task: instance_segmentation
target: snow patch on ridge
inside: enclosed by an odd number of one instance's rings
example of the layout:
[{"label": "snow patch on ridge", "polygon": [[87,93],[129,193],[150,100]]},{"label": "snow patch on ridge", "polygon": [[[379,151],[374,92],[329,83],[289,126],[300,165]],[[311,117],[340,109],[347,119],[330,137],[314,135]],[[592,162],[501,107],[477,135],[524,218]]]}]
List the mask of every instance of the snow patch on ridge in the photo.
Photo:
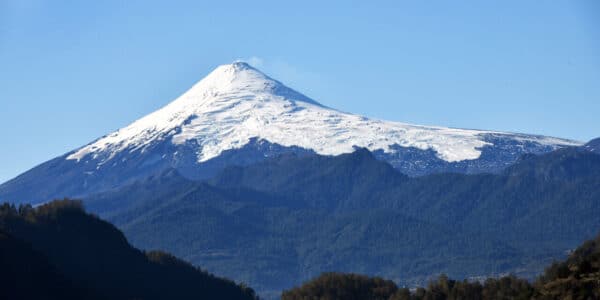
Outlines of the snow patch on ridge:
[{"label": "snow patch on ridge", "polygon": [[490,144],[484,140],[483,134],[505,135],[532,142],[555,145],[580,145],[576,142],[538,136],[516,135],[498,132],[421,126],[372,119],[328,108],[272,79],[245,63],[236,63],[220,66],[181,96],[163,108],[148,115],[123,128],[80,149],[68,156],[69,160],[80,160],[88,155],[99,157],[105,162],[121,151],[131,151],[142,150],[153,143],[166,140],[178,145],[194,141],[198,144],[198,161],[202,162],[218,156],[224,151],[244,147],[253,137],[285,146],[296,146],[312,150],[321,155],[337,155],[354,151],[354,146],[363,147],[373,151],[381,149],[386,152],[392,152],[391,146],[395,144],[405,147],[415,147],[423,150],[433,149],[441,159],[449,162],[476,159],[481,155],[480,147]]}]

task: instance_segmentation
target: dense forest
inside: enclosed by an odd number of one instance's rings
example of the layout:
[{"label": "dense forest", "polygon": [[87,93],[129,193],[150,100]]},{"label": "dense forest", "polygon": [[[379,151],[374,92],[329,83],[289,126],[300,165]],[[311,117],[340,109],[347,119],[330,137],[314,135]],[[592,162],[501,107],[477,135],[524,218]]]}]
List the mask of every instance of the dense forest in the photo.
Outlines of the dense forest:
[{"label": "dense forest", "polygon": [[[16,206],[7,204],[0,205],[0,295],[4,299],[258,299],[253,290],[248,287],[209,274],[167,253],[155,251],[143,252],[129,246],[123,235],[111,225],[84,211],[80,201],[58,200],[34,208],[27,205]],[[411,290],[398,286],[394,281],[357,274],[325,273],[299,287],[283,292],[282,300],[316,299],[379,300],[514,299],[570,299],[577,300],[600,299],[600,234],[596,239],[588,241],[572,252],[566,260],[553,263],[537,280],[530,282],[512,275],[480,281],[468,280],[456,281],[443,274],[424,287]]]},{"label": "dense forest", "polygon": [[8,204],[0,205],[0,298],[5,299],[256,299],[254,291],[246,286],[236,284],[232,281],[216,277],[164,252],[143,252],[130,246],[122,233],[112,225],[84,211],[81,202],[69,200],[58,200],[34,208],[27,205],[15,206]]},{"label": "dense forest", "polygon": [[523,300],[532,299],[545,300],[558,299],[587,300],[600,299],[600,234],[596,239],[588,241],[578,248],[565,261],[553,263],[534,283],[511,275],[498,278],[489,278],[481,282],[464,280],[460,281],[449,279],[445,274],[430,282],[427,286],[411,290],[407,288],[399,288],[393,281],[380,278],[354,274],[332,273],[325,273],[299,287],[283,292],[281,300],[422,300]]},{"label": "dense forest", "polygon": [[286,155],[273,158],[256,165],[231,167],[207,182],[188,181],[173,170],[126,187],[86,198],[86,207],[119,227],[136,247],[147,249],[163,249],[215,273],[249,284],[263,295],[269,292],[277,297],[281,290],[327,271],[354,272],[384,277],[408,286],[424,285],[431,276],[444,273],[453,278],[483,277],[513,272],[519,277],[532,279],[555,259],[563,259],[566,252],[595,234],[600,224],[600,155],[580,148],[571,148],[537,156],[526,156],[499,174],[440,174],[418,177],[406,177],[365,149],[336,157]]},{"label": "dense forest", "polygon": [[12,236],[4,231],[0,230],[0,299],[7,299],[99,299],[94,294],[66,278],[48,259],[45,255],[34,250],[31,245]]},{"label": "dense forest", "polygon": [[[574,147],[539,156],[526,156],[500,174],[438,174],[414,178],[403,175],[365,150],[335,157],[290,155],[277,157],[256,165],[230,168],[211,180],[202,182],[186,180],[173,170],[113,191],[84,199],[85,207],[113,224],[105,222],[83,210],[81,201],[56,201],[37,207],[4,205],[0,207],[0,241],[3,258],[21,254],[20,259],[2,259],[4,274],[55,277],[34,289],[10,283],[13,293],[37,292],[52,295],[41,291],[58,286],[71,286],[70,292],[56,297],[66,299],[89,295],[106,298],[131,297],[158,299],[164,296],[227,295],[231,299],[251,299],[255,294],[246,286],[212,276],[209,272],[247,283],[266,298],[277,298],[283,290],[327,271],[362,273],[387,278],[400,286],[427,286],[428,279],[440,273],[448,274],[448,278],[492,277],[513,272],[516,276],[503,280],[532,279],[555,259],[561,259],[600,227],[600,154]],[[160,252],[146,252],[135,249],[129,243],[141,249],[164,249],[175,256]],[[40,261],[24,269],[17,267],[28,261]],[[565,274],[565,267],[555,266],[553,273]],[[174,256],[204,268],[199,270]],[[564,285],[571,285],[573,281],[561,277]],[[464,281],[452,281],[458,288]]]}]

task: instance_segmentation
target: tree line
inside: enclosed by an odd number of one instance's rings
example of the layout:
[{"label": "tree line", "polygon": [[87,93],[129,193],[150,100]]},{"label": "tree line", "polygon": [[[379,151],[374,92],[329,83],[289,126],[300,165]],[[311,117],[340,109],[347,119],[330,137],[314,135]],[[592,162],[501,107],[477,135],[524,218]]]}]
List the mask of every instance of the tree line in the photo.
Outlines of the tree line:
[{"label": "tree line", "polygon": [[281,300],[336,300],[340,299],[351,300],[497,300],[501,299],[512,300],[530,299],[545,300],[556,299],[587,300],[600,299],[600,235],[594,239],[586,242],[569,255],[565,261],[552,263],[537,280],[530,282],[512,275],[496,278],[489,278],[483,281],[454,280],[443,274],[424,287],[420,287],[412,290],[404,287],[399,287],[392,281],[377,277],[369,277],[364,275],[337,273],[326,273],[295,288],[283,292]]}]

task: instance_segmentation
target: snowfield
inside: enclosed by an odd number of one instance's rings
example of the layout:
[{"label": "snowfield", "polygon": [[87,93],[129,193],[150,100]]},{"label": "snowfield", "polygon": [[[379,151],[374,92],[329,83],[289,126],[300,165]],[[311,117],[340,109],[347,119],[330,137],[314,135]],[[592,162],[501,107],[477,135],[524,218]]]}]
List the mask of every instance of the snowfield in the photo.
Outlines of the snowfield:
[{"label": "snowfield", "polygon": [[123,128],[79,149],[67,157],[68,160],[80,160],[89,155],[93,158],[102,158],[99,164],[103,164],[122,151],[142,151],[153,143],[167,140],[176,145],[195,142],[198,146],[197,161],[203,162],[219,156],[223,151],[240,148],[254,138],[285,146],[296,146],[312,150],[321,155],[335,155],[352,152],[357,147],[363,147],[373,151],[381,149],[385,152],[394,152],[390,146],[396,144],[403,147],[413,147],[424,150],[432,149],[440,159],[450,162],[478,159],[481,153],[481,147],[491,144],[483,139],[484,134],[505,135],[520,141],[559,146],[579,146],[580,142],[548,137],[497,132],[413,125],[372,119],[328,108],[289,88],[245,63],[237,62],[220,66],[173,102]]}]

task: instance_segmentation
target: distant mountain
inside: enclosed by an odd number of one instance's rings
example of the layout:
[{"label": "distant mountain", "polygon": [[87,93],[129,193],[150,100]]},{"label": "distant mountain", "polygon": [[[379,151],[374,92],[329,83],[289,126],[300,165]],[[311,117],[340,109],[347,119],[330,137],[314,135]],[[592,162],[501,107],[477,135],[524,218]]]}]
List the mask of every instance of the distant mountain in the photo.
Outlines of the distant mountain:
[{"label": "distant mountain", "polygon": [[356,147],[366,147],[380,160],[389,162],[394,168],[410,176],[415,176],[443,172],[477,173],[486,172],[497,172],[512,164],[524,153],[544,153],[567,146],[580,146],[580,142],[548,137],[498,132],[422,126],[371,119],[326,107],[271,78],[245,63],[235,63],[219,67],[181,96],[161,109],[91,143],[40,165],[1,185],[0,200],[16,202],[21,201],[37,203],[58,197],[79,197],[120,187],[141,179],[173,169],[190,179],[206,179],[219,173],[223,168],[233,165],[248,165],[284,153],[334,155],[353,152]]},{"label": "distant mountain", "polygon": [[404,175],[365,149],[337,156],[285,154],[248,166],[228,167],[211,180],[199,182],[189,180],[172,170],[125,187],[87,197],[86,202],[90,209],[105,217],[122,229],[135,246],[145,248],[164,248],[211,271],[249,283],[260,291],[277,295],[279,291],[326,271],[356,272],[383,276],[408,285],[422,283],[431,276],[443,272],[458,278],[513,272],[531,278],[553,259],[559,258],[586,238],[595,234],[600,225],[600,155],[580,148],[566,148],[542,155],[528,155],[498,174],[436,174],[414,178]]},{"label": "distant mountain", "polygon": [[585,149],[600,154],[600,138],[597,138],[590,141],[583,146]]},{"label": "distant mountain", "polygon": [[238,286],[234,282],[216,277],[198,269],[166,253],[160,252],[142,252],[130,246],[123,235],[112,225],[84,212],[78,201],[61,200],[33,208],[27,205],[16,208],[7,204],[0,206],[0,274],[3,299],[255,299],[253,291],[245,287]]}]

